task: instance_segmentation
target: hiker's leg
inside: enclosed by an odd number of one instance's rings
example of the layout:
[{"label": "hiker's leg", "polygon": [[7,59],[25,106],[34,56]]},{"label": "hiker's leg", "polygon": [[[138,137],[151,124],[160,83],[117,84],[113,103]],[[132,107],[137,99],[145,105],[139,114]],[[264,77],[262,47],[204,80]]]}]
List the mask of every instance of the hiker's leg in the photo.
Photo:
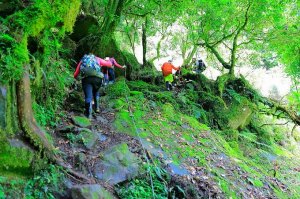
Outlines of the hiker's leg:
[{"label": "hiker's leg", "polygon": [[98,113],[100,112],[100,93],[99,91],[102,83],[102,79],[97,77],[95,77],[93,87],[94,105],[95,103],[95,112]]},{"label": "hiker's leg", "polygon": [[113,68],[109,68],[108,70],[109,76],[109,81],[113,83],[115,82],[115,73]]},{"label": "hiker's leg", "polygon": [[169,85],[169,89],[172,90],[173,86],[174,79],[173,74],[170,74],[168,80],[169,78],[169,83],[170,81]]},{"label": "hiker's leg", "polygon": [[91,118],[92,110],[92,105],[93,91],[93,87],[91,83],[90,83],[88,78],[84,78],[82,81],[82,87],[84,92],[85,98],[85,116],[89,118]]},{"label": "hiker's leg", "polygon": [[166,81],[166,88],[169,92],[170,90],[170,85],[169,81]]},{"label": "hiker's leg", "polygon": [[108,68],[106,67],[102,67],[102,72],[104,75],[104,79],[103,82],[104,80],[104,85],[107,85],[109,81]]}]

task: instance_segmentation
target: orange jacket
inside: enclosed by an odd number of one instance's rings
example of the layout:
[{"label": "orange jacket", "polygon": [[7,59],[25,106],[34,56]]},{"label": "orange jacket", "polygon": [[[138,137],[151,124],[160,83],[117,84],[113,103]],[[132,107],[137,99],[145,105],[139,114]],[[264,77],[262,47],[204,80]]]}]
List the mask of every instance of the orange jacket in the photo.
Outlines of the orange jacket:
[{"label": "orange jacket", "polygon": [[176,67],[169,62],[165,62],[162,66],[161,68],[162,70],[163,76],[168,76],[166,75],[172,74],[172,69],[177,70],[181,69],[178,67]]}]

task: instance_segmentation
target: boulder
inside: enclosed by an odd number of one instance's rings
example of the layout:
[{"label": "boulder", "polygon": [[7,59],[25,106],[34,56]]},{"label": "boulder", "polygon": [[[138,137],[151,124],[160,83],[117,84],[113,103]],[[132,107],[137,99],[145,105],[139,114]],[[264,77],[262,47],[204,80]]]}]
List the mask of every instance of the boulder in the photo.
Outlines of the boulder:
[{"label": "boulder", "polygon": [[92,149],[98,140],[99,138],[98,134],[93,132],[93,131],[90,130],[85,128],[83,128],[79,130],[80,134],[79,133],[79,137],[81,137],[83,143],[88,149]]},{"label": "boulder", "polygon": [[139,160],[134,154],[130,152],[126,143],[122,143],[118,145],[117,145],[106,151],[104,153],[100,161],[97,162],[95,168],[94,173],[96,178],[106,181],[111,184],[116,184],[132,178],[138,175],[139,167]]},{"label": "boulder", "polygon": [[95,184],[89,185],[91,184],[86,184],[88,185],[79,185],[72,187],[71,192],[72,199],[113,199],[115,198],[111,193],[104,189],[101,185]]},{"label": "boulder", "polygon": [[84,128],[85,128],[91,125],[91,123],[89,119],[85,117],[77,116],[73,116],[72,119],[73,123],[78,126]]}]

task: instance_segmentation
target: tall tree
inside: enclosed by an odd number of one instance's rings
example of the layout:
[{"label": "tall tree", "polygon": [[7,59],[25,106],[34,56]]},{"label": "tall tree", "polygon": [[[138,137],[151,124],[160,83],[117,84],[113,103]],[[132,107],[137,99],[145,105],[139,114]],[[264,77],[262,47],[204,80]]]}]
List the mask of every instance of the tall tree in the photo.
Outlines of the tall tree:
[{"label": "tall tree", "polygon": [[259,45],[268,39],[266,33],[271,31],[276,21],[283,13],[285,5],[283,1],[277,1],[261,0],[255,1],[251,0],[233,1],[208,1],[203,0],[195,2],[194,6],[190,6],[188,11],[189,15],[182,18],[184,24],[189,27],[192,27],[193,31],[191,34],[198,35],[194,38],[198,39],[198,44],[214,54],[223,67],[229,70],[229,74],[234,75],[235,68],[237,64],[237,58],[240,53],[246,53],[245,49],[254,49],[255,45]]}]

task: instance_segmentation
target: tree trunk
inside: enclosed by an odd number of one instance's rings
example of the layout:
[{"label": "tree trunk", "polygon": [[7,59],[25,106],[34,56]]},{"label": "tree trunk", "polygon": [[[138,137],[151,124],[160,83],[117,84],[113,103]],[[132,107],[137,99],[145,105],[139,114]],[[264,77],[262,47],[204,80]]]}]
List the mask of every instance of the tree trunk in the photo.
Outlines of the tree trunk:
[{"label": "tree trunk", "polygon": [[198,46],[196,45],[194,45],[192,50],[188,55],[185,60],[185,57],[183,57],[184,60],[183,65],[186,66],[190,63],[197,50]]},{"label": "tree trunk", "polygon": [[30,66],[26,66],[24,71],[23,78],[18,82],[17,87],[17,99],[18,117],[21,129],[22,129],[27,137],[33,142],[34,146],[42,150],[45,154],[50,160],[58,165],[63,167],[66,171],[74,176],[87,181],[88,182],[93,182],[93,180],[81,174],[74,171],[67,165],[64,162],[60,157],[55,154],[55,149],[53,145],[49,142],[45,135],[45,133],[38,125],[33,115],[31,96],[30,81],[28,70]]},{"label": "tree trunk", "polygon": [[145,21],[143,25],[142,26],[142,39],[143,55],[143,67],[146,67],[147,63],[146,55],[147,49],[147,22],[148,24],[147,15],[145,18]]}]

